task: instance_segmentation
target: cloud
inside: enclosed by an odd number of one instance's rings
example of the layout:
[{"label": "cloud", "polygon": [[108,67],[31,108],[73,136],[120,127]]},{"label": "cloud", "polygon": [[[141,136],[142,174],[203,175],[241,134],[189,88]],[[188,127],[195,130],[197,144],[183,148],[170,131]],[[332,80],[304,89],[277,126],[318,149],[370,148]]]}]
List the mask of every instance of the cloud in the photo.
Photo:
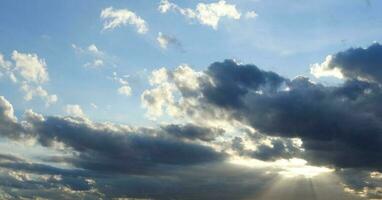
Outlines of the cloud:
[{"label": "cloud", "polygon": [[[255,144],[255,149],[245,148],[244,141],[237,139],[232,143],[235,150],[242,155],[263,160],[275,160],[285,157],[299,157],[306,160],[313,165],[324,166],[340,169],[364,170],[369,172],[381,170],[382,164],[382,135],[382,117],[379,103],[382,99],[381,76],[378,70],[380,65],[379,44],[374,44],[367,48],[355,48],[334,54],[332,58],[327,58],[325,62],[328,69],[339,68],[344,78],[344,82],[336,86],[326,86],[310,81],[307,77],[286,78],[276,73],[262,70],[254,65],[239,64],[231,60],[213,63],[205,71],[197,72],[190,69],[197,76],[186,79],[177,78],[182,77],[182,73],[176,76],[176,72],[180,69],[155,71],[152,78],[153,88],[145,91],[142,100],[148,109],[148,113],[154,112],[159,118],[164,110],[171,110],[167,114],[171,117],[190,120],[195,123],[206,125],[210,121],[228,125],[237,124],[247,126],[268,137],[282,138],[263,144],[259,143]],[[289,139],[298,138],[302,141],[301,148],[291,144]],[[171,88],[165,95],[161,95],[164,86]],[[156,102],[164,96],[171,97],[166,101]]]},{"label": "cloud", "polygon": [[129,84],[128,80],[126,78],[130,76],[128,75],[124,75],[123,77],[119,77],[117,73],[115,72],[113,72],[113,76],[110,78],[115,81],[121,85],[118,89],[117,91],[118,93],[119,94],[127,96],[131,96],[132,90],[131,86]]},{"label": "cloud", "polygon": [[118,93],[122,95],[129,96],[131,95],[131,90],[132,90],[130,86],[126,85],[123,86],[122,85],[119,89],[118,87]]},{"label": "cloud", "polygon": [[14,110],[12,105],[5,97],[1,96],[0,97],[0,131],[2,135],[8,137],[13,138],[17,138],[17,139],[21,138],[23,133],[23,129],[21,125],[19,124],[15,115],[14,114]]},{"label": "cloud", "polygon": [[220,19],[224,17],[236,20],[240,19],[241,13],[237,10],[235,5],[231,4],[227,4],[226,2],[222,0],[217,2],[208,4],[202,3],[198,3],[195,9],[185,8],[180,7],[177,5],[166,0],[161,0],[158,10],[162,13],[165,13],[171,10],[178,12],[186,17],[190,19],[194,19],[198,20],[201,24],[209,26],[217,30]]},{"label": "cloud", "polygon": [[[219,140],[223,130],[192,124],[170,124],[152,128],[144,127],[134,127],[118,124],[95,122],[74,117],[43,116],[28,109],[21,121],[7,120],[13,118],[12,106],[4,97],[0,99],[0,115],[0,123],[5,123],[0,126],[11,128],[10,124],[16,125],[21,131],[15,128],[10,131],[1,131],[1,136],[20,142],[30,139],[34,140],[36,145],[40,145],[48,149],[64,148],[59,153],[53,156],[43,155],[37,160],[26,160],[18,156],[6,154],[0,154],[0,179],[5,180],[0,183],[1,194],[6,197],[19,198],[86,198],[92,199],[97,198],[140,198],[169,199],[174,197],[182,199],[186,198],[195,199],[245,199],[261,195],[274,181],[282,171],[275,166],[271,167],[250,167],[242,166],[228,162],[229,156],[224,150],[217,148],[212,143]],[[284,161],[282,165],[288,164],[293,167],[303,167],[300,160],[298,165]],[[276,194],[277,197],[285,196],[285,194]],[[340,197],[336,192],[338,199],[350,199]]]},{"label": "cloud", "polygon": [[[55,148],[57,144],[61,143],[67,148],[77,152],[77,156],[67,158],[63,157],[60,162],[66,162],[83,169],[99,171],[107,173],[122,172],[120,173],[134,174],[149,173],[148,169],[169,165],[180,166],[186,166],[224,160],[226,156],[223,152],[218,152],[207,146],[193,142],[184,142],[171,137],[166,131],[166,129],[159,130],[144,128],[134,128],[126,126],[115,125],[108,123],[94,123],[89,120],[84,120],[80,118],[68,117],[44,117],[29,110],[25,114],[26,121],[19,125],[25,128],[23,137],[33,138],[41,145],[47,147]],[[3,110],[7,111],[2,118],[9,124],[17,122],[7,120],[10,116],[10,105],[6,103],[1,104]],[[76,115],[83,115],[79,106],[75,105],[67,106],[69,114]],[[3,136],[10,137],[6,134],[2,133]],[[16,137],[18,132],[13,133]]]},{"label": "cloud", "polygon": [[94,103],[90,103],[90,106],[95,109],[98,109],[98,105]]},{"label": "cloud", "polygon": [[8,61],[4,59],[4,57],[1,53],[0,55],[0,67],[6,70],[8,70],[11,66],[11,62]]},{"label": "cloud", "polygon": [[77,117],[86,118],[86,116],[82,109],[80,105],[74,104],[68,104],[70,105],[66,105],[65,110],[66,114],[70,115],[71,116]]},{"label": "cloud", "polygon": [[179,48],[182,48],[182,46],[180,42],[174,37],[168,35],[162,34],[164,33],[159,32],[157,37],[157,41],[162,49],[167,49],[169,45]]},{"label": "cloud", "polygon": [[148,27],[146,22],[142,18],[138,16],[133,12],[127,9],[114,9],[113,7],[109,7],[104,9],[103,9],[100,16],[102,20],[104,20],[103,28],[104,30],[113,29],[121,26],[122,25],[128,24],[133,25],[136,27],[138,33],[143,34],[147,32],[148,31]]},{"label": "cloud", "polygon": [[162,115],[163,113],[164,108],[167,108],[166,112],[171,112],[170,104],[171,105],[172,105],[174,101],[173,92],[172,93],[173,88],[171,85],[167,84],[163,84],[151,90],[146,90],[142,93],[141,98],[142,105],[143,107],[148,109],[147,115],[151,118],[154,119]]},{"label": "cloud", "polygon": [[[59,187],[93,197],[99,195],[105,198],[142,198],[167,199],[175,197],[182,199],[197,191],[195,199],[241,199],[256,196],[264,187],[278,176],[301,174],[306,167],[314,171],[333,171],[349,194],[362,195],[371,199],[380,197],[380,170],[382,166],[382,135],[381,111],[382,89],[377,72],[372,74],[374,63],[364,62],[358,74],[354,74],[354,68],[348,66],[358,62],[347,62],[341,57],[341,71],[345,77],[343,83],[335,86],[327,86],[310,81],[307,77],[286,78],[274,72],[263,70],[252,64],[243,64],[230,60],[212,63],[205,71],[196,71],[186,64],[171,70],[163,68],[153,71],[149,79],[152,88],[144,91],[141,97],[143,105],[151,116],[160,117],[165,113],[182,124],[165,124],[155,127],[135,127],[107,122],[94,122],[77,117],[42,116],[28,109],[20,120],[15,117],[12,106],[4,97],[0,98],[0,132],[3,137],[17,141],[33,140],[35,144],[50,149],[61,150],[57,156],[46,156],[41,159],[45,164],[24,161],[8,155],[0,156],[0,176],[21,190],[20,194],[28,196],[25,188],[34,189],[39,185],[39,195],[50,196],[40,191],[52,190],[63,195],[68,193],[57,191]],[[254,168],[244,167],[251,163],[247,160],[263,161],[267,168]],[[361,50],[365,57],[371,57],[376,53],[368,48]],[[122,85],[129,83],[115,73],[113,79]],[[241,167],[231,163],[235,159],[246,159]],[[347,56],[345,60],[358,60],[360,55],[348,50],[355,58]],[[327,63],[335,62],[339,55],[348,54],[341,52],[334,55]],[[71,113],[80,113],[81,108],[73,105]],[[70,166],[70,170],[61,168],[52,166]],[[15,195],[10,189],[3,194]],[[50,177],[42,181],[42,175]],[[352,73],[345,71],[351,69]]]},{"label": "cloud", "polygon": [[339,78],[354,79],[358,79],[378,82],[382,84],[382,71],[379,69],[382,64],[382,47],[379,43],[375,43],[370,46],[366,48],[352,48],[345,51],[339,52],[333,55],[328,56],[324,62],[320,65],[314,65],[311,71],[315,76],[332,75]]},{"label": "cloud", "polygon": [[0,72],[8,77],[13,83],[18,84],[20,88],[25,94],[24,99],[28,101],[32,100],[36,96],[41,98],[45,103],[48,106],[58,101],[58,96],[55,94],[49,94],[47,90],[43,88],[43,84],[49,81],[49,75],[47,69],[47,65],[44,59],[39,58],[36,54],[21,53],[15,50],[12,54],[11,58],[13,62],[5,60],[3,55],[0,53]]},{"label": "cloud", "polygon": [[92,44],[88,46],[87,50],[92,53],[96,55],[99,54],[103,54],[103,52],[98,49],[95,44]]},{"label": "cloud", "polygon": [[250,19],[255,18],[259,15],[254,11],[249,11],[245,13],[245,18]]},{"label": "cloud", "polygon": [[17,120],[17,119],[14,115],[14,110],[12,104],[11,104],[2,96],[0,96],[0,103],[1,119],[6,120],[4,121],[16,122]]},{"label": "cloud", "polygon": [[24,82],[22,83],[21,84],[21,89],[25,94],[24,98],[27,102],[28,101],[32,100],[34,96],[37,96],[44,100],[44,101],[47,107],[48,106],[58,101],[58,99],[57,95],[53,94],[54,95],[49,94],[45,89],[40,86],[35,86],[37,87],[31,86],[29,85]]},{"label": "cloud", "polygon": [[232,142],[232,149],[238,152],[239,155],[258,159],[264,161],[276,161],[282,159],[292,159],[301,156],[302,150],[299,145],[292,140],[283,138],[272,138],[263,136],[265,140],[261,140],[258,137],[254,138],[250,138],[251,142],[255,142],[256,149],[247,149],[245,146],[245,142],[249,142],[244,139],[240,137],[235,137]]},{"label": "cloud", "polygon": [[104,64],[103,60],[99,59],[96,59],[91,62],[88,62],[84,64],[84,67],[89,67],[98,68],[104,65]]},{"label": "cloud", "polygon": [[105,65],[105,61],[106,63],[108,59],[109,60],[108,56],[102,51],[94,44],[90,44],[88,47],[84,48],[78,46],[74,44],[71,45],[74,50],[75,50],[76,54],[83,56],[83,55],[88,57],[93,60],[92,61],[86,62],[84,65],[84,67],[91,68],[99,68]]},{"label": "cloud", "polygon": [[25,80],[30,82],[39,83],[43,83],[47,81],[49,79],[45,61],[43,59],[39,59],[37,55],[35,54],[30,54],[20,53],[17,51],[13,51],[12,55],[12,59],[15,63],[16,69]]},{"label": "cloud", "polygon": [[172,125],[167,125],[162,127],[162,128],[166,133],[171,135],[177,138],[192,140],[196,140],[196,139],[204,141],[211,141],[213,140],[224,133],[223,129],[214,128],[210,128],[198,126],[196,126],[192,124],[179,125],[175,124],[170,124]]},{"label": "cloud", "polygon": [[343,79],[344,77],[340,69],[338,68],[331,68],[330,66],[333,58],[334,57],[330,55],[328,56],[327,56],[324,62],[320,64],[318,63],[313,64],[310,69],[310,73],[317,78],[328,76],[330,76],[335,77],[339,79]]}]

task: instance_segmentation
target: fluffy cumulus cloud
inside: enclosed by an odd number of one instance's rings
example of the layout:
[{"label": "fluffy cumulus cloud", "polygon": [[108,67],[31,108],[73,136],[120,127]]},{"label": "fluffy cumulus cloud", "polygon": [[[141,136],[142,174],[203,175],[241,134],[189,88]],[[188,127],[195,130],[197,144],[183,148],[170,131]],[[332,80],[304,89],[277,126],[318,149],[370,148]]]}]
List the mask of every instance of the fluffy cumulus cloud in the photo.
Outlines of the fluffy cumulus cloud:
[{"label": "fluffy cumulus cloud", "polygon": [[227,3],[223,0],[213,3],[205,4],[207,3],[198,3],[195,9],[183,8],[178,5],[167,0],[161,0],[158,10],[162,13],[165,13],[169,11],[174,11],[178,12],[186,17],[190,19],[195,19],[201,23],[201,24],[209,26],[217,30],[219,22],[222,17],[228,18],[236,20],[240,19],[241,13],[237,10],[235,5]]},{"label": "fluffy cumulus cloud", "polygon": [[46,64],[44,60],[38,58],[36,54],[28,54],[20,53],[16,51],[13,51],[12,55],[12,59],[15,63],[16,68],[20,73],[21,76],[26,80],[32,82],[42,83],[47,81],[48,79],[48,74],[46,68]]},{"label": "fluffy cumulus cloud", "polygon": [[76,104],[68,104],[70,105],[66,105],[65,110],[66,114],[70,115],[71,116],[77,117],[86,118],[86,116],[82,109],[80,105]]},{"label": "fluffy cumulus cloud", "polygon": [[39,58],[36,54],[30,53],[22,53],[15,50],[12,52],[11,61],[6,60],[2,54],[0,54],[0,72],[8,77],[11,81],[19,86],[21,91],[25,93],[24,100],[29,101],[35,97],[39,97],[44,101],[47,106],[56,102],[57,102],[58,98],[56,94],[50,94],[47,90],[43,88],[43,84],[49,81],[49,74],[47,69],[47,65],[44,59]]},{"label": "fluffy cumulus cloud", "polygon": [[143,34],[147,32],[148,30],[148,26],[146,22],[141,17],[137,15],[133,12],[127,9],[114,9],[113,7],[109,7],[102,10],[100,16],[103,21],[104,21],[103,28],[105,30],[114,29],[123,25],[129,24],[135,26],[137,30],[138,33]]},{"label": "fluffy cumulus cloud", "polygon": [[[187,79],[181,78],[185,71],[180,67],[172,71],[154,71],[152,77],[153,89],[147,90],[143,99],[143,103],[148,109],[149,113],[161,114],[163,109],[170,109],[169,115],[191,120],[200,124],[208,124],[208,121],[223,120],[231,124],[238,123],[251,128],[263,136],[280,139],[266,139],[264,143],[259,143],[255,149],[245,148],[246,141],[239,137],[234,139],[232,145],[234,149],[242,155],[256,158],[262,160],[274,160],[291,157],[300,157],[315,165],[331,167],[337,169],[372,172],[381,170],[382,136],[382,121],[379,103],[382,99],[381,77],[379,71],[382,62],[381,45],[376,43],[367,48],[353,48],[333,55],[326,59],[323,65],[326,69],[338,69],[345,80],[340,86],[325,86],[318,83],[311,82],[308,78],[300,77],[289,79],[275,73],[261,70],[256,65],[249,65],[239,64],[231,60],[211,64],[206,71],[196,72],[190,69],[195,76],[191,76]],[[157,103],[164,95],[155,92],[165,85],[172,89],[166,96],[172,97],[172,101],[164,101]],[[382,197],[376,187],[368,186],[366,180],[361,180],[357,183],[365,190],[373,191],[374,196]],[[293,142],[294,137],[301,139],[301,146],[296,146]],[[259,141],[259,135],[250,139]],[[353,184],[348,184],[350,191]]]}]

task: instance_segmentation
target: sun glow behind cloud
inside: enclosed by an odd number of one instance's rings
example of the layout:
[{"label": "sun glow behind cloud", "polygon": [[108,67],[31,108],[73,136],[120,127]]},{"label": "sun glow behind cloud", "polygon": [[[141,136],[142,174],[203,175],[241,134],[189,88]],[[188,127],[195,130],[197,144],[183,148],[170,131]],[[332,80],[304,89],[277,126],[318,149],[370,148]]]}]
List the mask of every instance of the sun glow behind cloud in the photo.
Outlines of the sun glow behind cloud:
[{"label": "sun glow behind cloud", "polygon": [[323,167],[308,165],[307,161],[302,159],[297,158],[287,159],[281,159],[274,162],[266,162],[260,161],[256,159],[251,159],[245,158],[237,157],[230,160],[230,163],[248,167],[259,168],[265,167],[275,169],[275,171],[284,177],[289,178],[299,177],[310,178],[326,173],[330,173],[334,171],[334,169]]}]

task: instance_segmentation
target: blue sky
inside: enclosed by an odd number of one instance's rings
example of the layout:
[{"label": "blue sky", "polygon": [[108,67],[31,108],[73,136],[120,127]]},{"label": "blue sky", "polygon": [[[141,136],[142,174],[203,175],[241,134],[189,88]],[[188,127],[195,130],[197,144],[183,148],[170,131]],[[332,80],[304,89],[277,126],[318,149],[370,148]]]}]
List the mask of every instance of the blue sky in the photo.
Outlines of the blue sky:
[{"label": "blue sky", "polygon": [[[326,91],[344,88],[356,80],[374,84],[379,81],[378,71],[373,74],[369,68],[359,70],[349,62],[351,55],[358,56],[350,48],[369,53],[377,49],[382,41],[382,2],[375,0],[322,0],[318,1],[290,0],[267,1],[263,0],[178,0],[145,0],[141,1],[125,0],[93,1],[4,0],[0,2],[0,97],[0,111],[4,112],[2,116],[13,123],[10,127],[25,127],[24,122],[40,132],[17,138],[8,135],[0,140],[0,149],[15,148],[15,153],[33,161],[55,167],[75,169],[92,170],[73,161],[57,162],[44,158],[44,150],[49,155],[72,156],[74,160],[93,155],[97,150],[85,151],[68,138],[50,135],[44,132],[55,126],[42,129],[45,124],[58,123],[64,127],[80,126],[85,139],[93,131],[108,139],[108,145],[118,148],[120,143],[113,143],[116,132],[126,134],[134,131],[156,135],[150,141],[162,134],[186,145],[202,145],[191,153],[207,150],[206,154],[218,160],[223,157],[240,164],[260,166],[274,166],[276,175],[307,170],[311,172],[345,169],[329,179],[333,181],[338,179],[355,191],[360,188],[352,188],[349,176],[354,169],[361,176],[378,170],[372,163],[368,172],[339,162],[317,158],[314,150],[309,149],[312,140],[311,136],[288,134],[289,128],[267,128],[267,120],[255,114],[248,117],[248,112],[264,112],[247,104],[264,103],[252,96],[269,92],[265,89],[278,85],[277,91],[285,92],[297,90],[305,94],[306,90],[300,90],[303,85],[309,88],[304,80]],[[278,144],[290,148],[277,159],[267,160],[254,152],[250,160],[246,157],[248,149],[268,150],[275,153]],[[199,124],[201,131],[192,132],[195,137],[202,135],[198,140],[180,139],[173,132],[190,131],[189,127],[173,128],[181,124]],[[256,90],[245,84],[255,80],[245,80],[254,71],[258,72],[269,85]],[[363,66],[377,67],[379,60],[371,55]],[[33,141],[30,148],[18,142],[25,136]],[[229,71],[230,66],[242,66],[249,74],[235,71],[235,67]],[[231,83],[230,75],[235,76],[235,72],[243,82]],[[207,132],[218,136],[212,141],[201,133]],[[236,101],[234,96],[244,91],[250,93]],[[351,104],[355,110],[368,112],[369,107],[357,107]],[[102,155],[109,153],[102,152],[94,158],[108,163]],[[99,186],[106,196],[120,192],[116,191],[111,192]],[[120,181],[131,180],[131,172],[123,172],[126,179]],[[299,142],[307,146],[309,155],[302,154],[304,147]],[[329,104],[341,110],[342,106],[330,101]],[[222,66],[222,72],[210,64],[220,62],[215,66]],[[99,178],[101,183],[110,184],[108,179]],[[217,175],[221,172],[213,167],[209,168]],[[240,150],[235,142],[246,144]],[[12,108],[18,120],[14,121],[11,112]],[[54,143],[62,142],[64,151]],[[310,128],[298,128],[292,130],[306,131]],[[134,144],[136,138],[123,138],[130,141]],[[247,110],[240,108],[241,102],[247,106]],[[333,141],[347,140],[343,138],[332,138]],[[300,153],[290,156],[292,149]],[[377,181],[373,189],[382,187]],[[270,99],[268,106],[279,99]],[[210,86],[206,80],[216,81]],[[200,169],[191,168],[191,174]],[[160,145],[169,141],[159,140]],[[217,129],[222,129],[225,134],[221,134]],[[343,187],[338,190],[343,196]],[[293,102],[286,101],[293,108]],[[218,97],[208,97],[209,93]],[[203,147],[211,147],[211,152]],[[232,74],[219,74],[225,71]],[[168,123],[177,125],[167,127]],[[46,118],[42,121],[39,114]],[[49,142],[43,141],[43,135]],[[316,91],[306,95],[314,95]],[[102,171],[96,175],[104,175]],[[265,72],[272,71],[274,75]],[[148,152],[144,149],[142,155]]]},{"label": "blue sky", "polygon": [[[234,20],[222,17],[217,30],[188,19],[175,12],[160,13],[157,8],[160,2],[152,1],[111,1],[89,2],[68,1],[62,2],[36,1],[25,2],[21,1],[5,1],[1,3],[1,52],[8,57],[14,49],[26,53],[34,53],[45,60],[51,80],[45,86],[59,95],[59,102],[47,108],[39,101],[23,102],[20,98],[22,94],[13,87],[8,87],[3,79],[2,89],[9,91],[8,98],[17,105],[15,110],[31,108],[51,114],[60,114],[65,104],[78,104],[96,120],[108,120],[122,122],[142,123],[145,119],[139,116],[145,111],[139,108],[140,94],[147,86],[147,76],[150,71],[163,66],[173,68],[184,62],[196,69],[203,69],[211,63],[229,58],[246,63],[253,63],[265,69],[275,71],[292,78],[298,75],[309,75],[309,65],[323,60],[326,55],[351,46],[364,46],[381,39],[381,23],[380,2],[376,1],[369,2],[361,0],[345,1],[330,1],[308,2],[295,0],[274,2],[262,1],[232,1],[240,12],[254,11],[259,15],[255,18]],[[145,20],[150,30],[145,34],[138,34],[134,27],[129,25],[110,30],[102,31],[102,22],[100,15],[102,9],[111,6],[117,9],[129,9]],[[93,44],[107,55],[109,62],[97,69],[88,69],[83,67],[84,63],[91,61],[84,56],[75,54],[72,44],[85,48]],[[116,93],[117,84],[109,79],[113,72],[123,75],[138,76],[130,81],[133,91],[130,97],[121,96]],[[173,36],[181,43],[182,49],[175,47],[161,49],[156,40],[158,32]],[[177,1],[178,6],[194,8],[198,1]],[[94,110],[90,106],[91,101],[99,106],[99,110]],[[124,113],[135,113],[133,118]]]}]

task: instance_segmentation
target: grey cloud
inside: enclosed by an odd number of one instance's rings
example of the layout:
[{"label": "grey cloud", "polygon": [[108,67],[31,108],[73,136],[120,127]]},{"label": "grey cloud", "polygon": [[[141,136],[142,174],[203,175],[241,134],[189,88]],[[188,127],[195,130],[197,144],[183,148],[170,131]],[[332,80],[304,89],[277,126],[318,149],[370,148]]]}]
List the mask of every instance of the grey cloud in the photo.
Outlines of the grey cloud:
[{"label": "grey cloud", "polygon": [[244,144],[243,145],[244,141],[243,138],[239,137],[235,137],[232,142],[232,149],[236,151],[239,155],[244,156],[250,157],[265,161],[274,161],[280,159],[289,159],[291,158],[300,156],[301,152],[301,149],[295,146],[291,140],[278,138],[280,139],[272,139],[270,143],[270,145],[266,144],[258,144],[256,148],[256,150],[249,150],[245,149]]},{"label": "grey cloud", "polygon": [[328,66],[328,67],[333,68],[339,68],[346,78],[347,77],[353,79],[360,77],[366,79],[377,82],[382,83],[382,47],[379,43],[375,43],[367,48],[353,48],[334,54],[332,59]]},{"label": "grey cloud", "polygon": [[248,92],[252,91],[273,92],[286,80],[275,73],[261,70],[254,65],[239,65],[235,62],[231,60],[226,60],[221,63],[218,62],[211,64],[206,72],[206,74],[212,78],[213,84],[208,82],[203,84],[202,92],[207,100],[219,106],[226,107],[238,107],[242,106],[241,97],[245,96]]},{"label": "grey cloud", "polygon": [[87,169],[108,171],[111,172],[129,172],[144,171],[148,168],[160,165],[189,165],[224,160],[224,153],[217,152],[209,147],[189,142],[183,142],[170,137],[166,137],[166,135],[154,135],[147,130],[139,129],[132,131],[125,130],[119,131],[114,131],[105,127],[99,127],[95,124],[89,124],[74,120],[71,118],[47,117],[45,120],[33,123],[34,128],[33,133],[39,142],[45,146],[52,146],[54,142],[60,142],[73,149],[79,153],[79,157],[71,160],[74,164]]},{"label": "grey cloud", "polygon": [[[223,61],[225,62],[212,64],[205,73],[212,79],[212,83],[205,81],[200,89],[204,97],[198,101],[203,104],[208,104],[212,107],[223,108],[233,119],[238,120],[250,125],[262,133],[273,136],[279,136],[288,138],[297,137],[302,138],[303,146],[307,151],[305,156],[315,163],[341,167],[366,167],[374,169],[381,169],[382,165],[381,161],[382,143],[381,131],[382,125],[379,110],[379,103],[382,97],[380,86],[367,82],[350,80],[340,86],[326,86],[310,82],[307,78],[299,77],[290,81],[274,73],[261,71],[255,65],[241,65],[231,61]],[[352,152],[352,158],[347,155]]]},{"label": "grey cloud", "polygon": [[[344,83],[337,86],[327,86],[317,83],[311,82],[308,78],[300,77],[289,79],[275,73],[261,70],[254,65],[239,64],[233,61],[228,60],[211,64],[198,80],[198,87],[194,89],[192,93],[183,91],[180,83],[174,83],[182,97],[181,101],[169,106],[174,106],[190,118],[204,116],[204,120],[226,120],[230,123],[237,121],[250,126],[265,135],[287,138],[300,138],[303,143],[304,153],[298,155],[314,164],[343,168],[367,168],[371,170],[381,170],[382,166],[382,124],[380,103],[382,99],[382,87],[377,83],[358,79],[348,78]],[[369,69],[377,68],[378,63],[374,48],[379,49],[379,45],[375,44],[365,50],[357,50],[363,52],[365,58],[372,58],[369,62],[376,61],[369,65],[365,62]],[[264,146],[259,149],[264,151],[254,156],[264,159],[272,159],[271,155],[265,156],[267,151],[283,155],[281,148],[269,149]],[[188,101],[196,102],[191,105],[181,104]],[[368,60],[360,58],[355,54],[356,60]],[[345,54],[349,59],[354,53]],[[351,64],[343,62],[344,68]],[[379,73],[373,73],[375,80]],[[363,72],[358,76],[365,76]]]},{"label": "grey cloud", "polygon": [[204,141],[212,141],[217,137],[223,134],[225,130],[216,128],[210,128],[199,126],[198,126],[191,124],[180,125],[176,124],[171,124],[169,125],[163,126],[162,128],[166,133],[171,135],[177,138],[193,140],[198,139]]}]

